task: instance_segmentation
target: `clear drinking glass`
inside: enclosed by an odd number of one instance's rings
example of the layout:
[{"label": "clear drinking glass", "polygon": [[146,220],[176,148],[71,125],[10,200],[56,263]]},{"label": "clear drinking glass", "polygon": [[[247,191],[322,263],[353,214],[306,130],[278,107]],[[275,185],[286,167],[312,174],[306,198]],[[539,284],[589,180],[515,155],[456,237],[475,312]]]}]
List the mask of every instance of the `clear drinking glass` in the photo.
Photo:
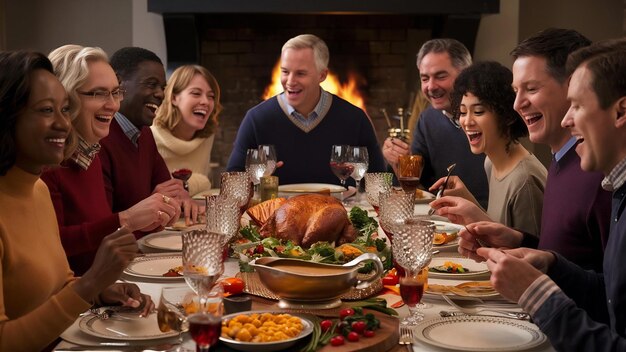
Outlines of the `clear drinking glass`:
[{"label": "clear drinking glass", "polygon": [[393,235],[398,229],[398,227],[404,226],[405,221],[414,216],[414,194],[391,190],[388,192],[381,192],[379,196],[379,217],[381,227],[391,242],[393,241]]},{"label": "clear drinking glass", "polygon": [[[207,351],[208,347],[203,346],[208,343],[210,347],[217,342],[221,332],[221,317],[223,313],[223,304],[222,300],[223,292],[220,285],[217,285],[215,289],[208,293],[201,301],[199,296],[192,290],[188,287],[175,286],[162,288],[161,295],[157,310],[157,318],[159,329],[163,332],[167,332],[173,330],[179,332],[179,345],[176,350],[177,352],[187,351],[182,345],[182,334],[189,331],[197,345],[197,350],[202,351]],[[198,320],[208,322],[199,328]],[[199,315],[203,319],[198,319]]]},{"label": "clear drinking glass", "polygon": [[223,247],[225,235],[221,233],[206,231],[208,230],[193,230],[182,233],[182,253],[183,275],[188,285],[200,296],[201,300],[211,291],[215,283],[223,272]]},{"label": "clear drinking glass", "polygon": [[394,233],[394,239],[392,243],[392,251],[394,259],[405,271],[400,280],[400,291],[402,299],[409,309],[410,315],[402,320],[400,324],[407,325],[416,325],[423,320],[424,315],[418,311],[418,306],[424,291],[424,287],[427,277],[421,272],[430,262],[432,255],[433,238],[435,226],[432,222],[426,221],[419,217],[413,217],[406,220],[403,226],[399,226]]},{"label": "clear drinking glass", "polygon": [[261,150],[256,148],[247,150],[246,163],[245,167],[250,176],[251,180],[254,185],[254,191],[256,195],[258,191],[258,186],[260,182],[260,178],[264,176],[267,167],[265,154],[260,151]]},{"label": "clear drinking glass", "polygon": [[259,145],[258,150],[265,156],[266,164],[266,168],[265,172],[263,176],[271,176],[276,169],[277,157],[276,151],[274,145]]},{"label": "clear drinking glass", "polygon": [[250,175],[246,172],[225,172],[221,174],[220,194],[236,200],[240,209],[240,214],[242,214],[245,210],[249,202],[253,195],[253,190]]},{"label": "clear drinking glass", "polygon": [[[350,147],[346,145],[333,145],[331,150],[330,167],[332,171],[340,180],[342,186],[347,189],[346,185],[346,181],[350,176],[355,168],[348,162],[348,151]],[[342,191],[341,201],[345,204],[343,197],[343,193]]]},{"label": "clear drinking glass", "polygon": [[239,207],[236,200],[222,195],[205,196],[207,226],[206,227],[207,231],[212,232],[223,233],[225,244],[229,242],[238,232],[240,225],[240,218]]},{"label": "clear drinking glass", "polygon": [[392,186],[393,173],[365,173],[365,189],[368,202],[369,202],[378,214],[379,211],[379,196],[381,192],[385,193],[391,191]]},{"label": "clear drinking glass", "polygon": [[364,176],[368,168],[369,162],[369,158],[368,154],[367,147],[355,146],[349,146],[348,153],[348,163],[353,166],[353,171],[351,177],[355,180],[356,184],[356,193],[354,203],[356,204],[360,204],[360,181]]}]

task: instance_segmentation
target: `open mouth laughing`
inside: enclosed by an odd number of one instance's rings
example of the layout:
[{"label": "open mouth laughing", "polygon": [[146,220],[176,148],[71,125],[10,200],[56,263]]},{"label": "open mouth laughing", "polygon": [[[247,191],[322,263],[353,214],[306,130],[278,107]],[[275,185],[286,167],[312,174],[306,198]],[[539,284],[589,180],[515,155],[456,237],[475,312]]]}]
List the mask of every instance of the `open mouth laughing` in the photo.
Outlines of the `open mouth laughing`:
[{"label": "open mouth laughing", "polygon": [[147,103],[147,104],[143,105],[154,114],[155,114],[159,106],[155,104],[151,103]]},{"label": "open mouth laughing", "polygon": [[475,144],[479,142],[482,136],[482,132],[472,131],[466,131],[466,134],[470,143],[471,144]]},{"label": "open mouth laughing", "polygon": [[99,122],[106,123],[110,123],[110,120],[111,122],[113,116],[111,115],[96,115],[95,117]]},{"label": "open mouth laughing", "polygon": [[529,126],[533,125],[541,119],[543,118],[543,115],[540,113],[534,113],[536,114],[531,114],[525,115],[523,116],[525,123]]}]

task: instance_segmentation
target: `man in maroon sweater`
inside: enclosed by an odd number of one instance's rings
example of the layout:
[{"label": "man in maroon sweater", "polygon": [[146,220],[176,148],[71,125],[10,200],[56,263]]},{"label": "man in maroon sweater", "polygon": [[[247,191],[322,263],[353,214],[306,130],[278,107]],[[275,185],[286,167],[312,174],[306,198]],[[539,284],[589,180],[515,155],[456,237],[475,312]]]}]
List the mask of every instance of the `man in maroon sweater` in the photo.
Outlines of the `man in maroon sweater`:
[{"label": "man in maroon sweater", "polygon": [[119,111],[111,123],[109,135],[100,142],[102,146],[100,155],[108,199],[114,213],[126,209],[153,193],[160,193],[176,199],[183,205],[185,220],[196,222],[199,209],[183,186],[183,181],[172,178],[163,159],[158,152],[154,139],[149,127],[152,123],[156,110],[163,100],[165,84],[165,71],[161,61],[152,51],[135,47],[127,47],[119,50],[111,56],[110,63],[117,75],[120,82],[120,87],[126,90]]},{"label": "man in maroon sweater", "polygon": [[565,64],[568,54],[590,44],[589,40],[574,30],[558,29],[547,29],[523,41],[511,53],[515,60],[512,70],[514,77],[512,85],[517,94],[514,107],[528,126],[531,142],[549,145],[553,154],[544,193],[544,202],[540,239],[497,224],[482,222],[467,226],[473,234],[463,231],[460,235],[459,253],[484,261],[475,251],[479,245],[473,235],[479,236],[481,242],[496,247],[529,247],[555,251],[583,268],[603,272],[604,249],[608,240],[611,209],[611,194],[600,187],[603,176],[601,172],[586,172],[581,169],[579,156],[575,153],[576,139],[560,124],[570,105],[567,98],[568,78],[565,72]]}]

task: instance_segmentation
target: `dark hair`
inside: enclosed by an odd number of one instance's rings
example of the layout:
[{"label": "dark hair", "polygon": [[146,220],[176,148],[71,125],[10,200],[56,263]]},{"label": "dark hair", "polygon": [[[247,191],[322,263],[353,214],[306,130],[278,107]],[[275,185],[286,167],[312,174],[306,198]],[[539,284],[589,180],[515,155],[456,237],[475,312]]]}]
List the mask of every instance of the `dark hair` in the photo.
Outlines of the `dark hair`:
[{"label": "dark hair", "polygon": [[136,71],[138,66],[141,62],[148,61],[156,62],[162,65],[161,59],[152,51],[138,47],[124,47],[115,52],[110,58],[110,64],[117,75],[122,79],[129,79]]},{"label": "dark hair", "polygon": [[584,65],[592,74],[593,78],[589,83],[597,97],[600,108],[606,109],[618,99],[626,95],[626,38],[621,38],[602,41],[580,49],[571,54],[567,62],[567,73],[572,74],[579,66]]},{"label": "dark hair", "polygon": [[6,51],[0,53],[0,94],[0,175],[5,175],[8,170],[15,164],[17,154],[15,136],[15,129],[17,120],[20,114],[27,105],[32,88],[32,73],[37,70],[42,69],[54,74],[52,64],[45,55],[37,52],[19,51]]},{"label": "dark hair", "polygon": [[509,141],[506,146],[508,152],[510,144],[517,142],[519,138],[528,136],[528,129],[513,107],[515,98],[515,93],[512,88],[512,74],[510,70],[497,62],[489,61],[479,62],[473,64],[461,72],[455,81],[454,88],[451,94],[454,118],[458,120],[460,115],[460,104],[464,95],[470,93],[476,96],[487,108],[493,112],[497,119],[498,128],[503,136],[505,136]]},{"label": "dark hair", "polygon": [[416,65],[419,68],[421,62],[426,55],[433,52],[436,53],[448,53],[453,66],[459,70],[461,70],[469,66],[472,62],[471,55],[466,47],[462,43],[457,40],[449,38],[440,38],[436,39],[432,39],[424,43],[421,47],[417,55]]},{"label": "dark hair", "polygon": [[578,49],[590,45],[591,41],[577,31],[569,29],[548,28],[526,39],[520,43],[512,50],[510,54],[514,59],[527,56],[540,56],[546,59],[548,71],[553,78],[562,83],[566,80],[568,76],[565,70],[565,66],[568,55]]}]

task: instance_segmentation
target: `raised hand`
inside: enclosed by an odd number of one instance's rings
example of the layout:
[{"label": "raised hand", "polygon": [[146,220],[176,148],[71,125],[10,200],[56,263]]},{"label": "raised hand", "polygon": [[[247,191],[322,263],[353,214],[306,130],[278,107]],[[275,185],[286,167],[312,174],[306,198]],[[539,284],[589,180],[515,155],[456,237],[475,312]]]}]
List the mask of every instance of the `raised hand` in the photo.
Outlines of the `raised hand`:
[{"label": "raised hand", "polygon": [[[477,201],[470,191],[467,188],[461,179],[457,176],[451,175],[448,180],[448,183],[443,193],[444,196],[452,196],[461,197],[470,201],[477,205],[479,205]],[[435,182],[429,189],[430,192],[436,193],[445,181],[446,177],[442,177]]]},{"label": "raised hand", "polygon": [[523,238],[523,234],[500,223],[489,221],[482,221],[467,225],[465,229],[461,230],[459,234],[459,243],[458,252],[465,257],[471,258],[477,261],[484,261],[484,258],[476,253],[477,249],[484,245],[496,248],[516,248],[520,246]]},{"label": "raised hand", "polygon": [[446,196],[435,200],[429,204],[431,208],[436,210],[435,214],[446,217],[453,223],[466,225],[474,222],[483,221],[492,221],[489,217],[480,207],[468,200],[460,197]]},{"label": "raised hand", "polygon": [[149,231],[172,224],[180,218],[180,203],[175,199],[163,194],[155,193],[126,210],[119,213],[120,224],[124,227],[132,231]]},{"label": "raised hand", "polygon": [[397,138],[390,138],[385,139],[382,150],[383,155],[386,160],[393,168],[395,170],[397,166],[399,156],[404,155],[410,154],[410,149],[408,144]]}]

